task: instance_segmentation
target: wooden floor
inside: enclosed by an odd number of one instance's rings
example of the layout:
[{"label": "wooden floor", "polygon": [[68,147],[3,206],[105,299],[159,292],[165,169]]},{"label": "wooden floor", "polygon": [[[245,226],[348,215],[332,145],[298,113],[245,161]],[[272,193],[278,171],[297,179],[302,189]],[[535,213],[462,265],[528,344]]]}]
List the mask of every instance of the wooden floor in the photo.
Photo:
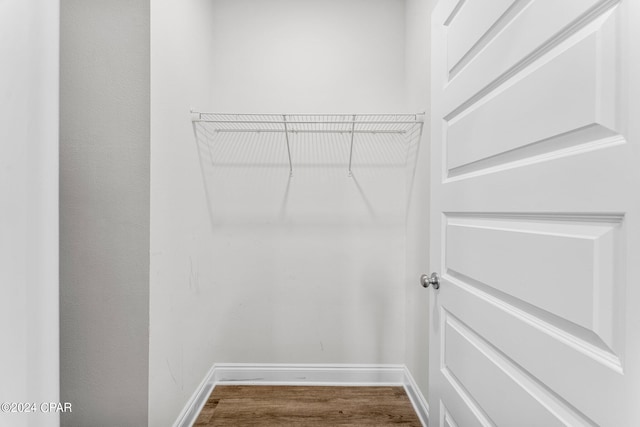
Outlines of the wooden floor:
[{"label": "wooden floor", "polygon": [[215,387],[194,425],[199,427],[208,426],[393,426],[397,425],[412,426],[422,426],[403,387],[338,387],[316,386],[226,386],[220,385]]}]

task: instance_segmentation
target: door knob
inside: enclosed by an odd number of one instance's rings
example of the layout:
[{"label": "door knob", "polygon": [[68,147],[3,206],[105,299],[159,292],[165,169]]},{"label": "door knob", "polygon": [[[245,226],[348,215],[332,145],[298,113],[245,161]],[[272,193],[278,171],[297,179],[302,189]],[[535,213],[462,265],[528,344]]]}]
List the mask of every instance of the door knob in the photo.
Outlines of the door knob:
[{"label": "door knob", "polygon": [[430,285],[432,285],[435,290],[439,289],[440,285],[439,277],[437,273],[435,272],[434,272],[429,276],[425,274],[421,275],[420,280],[421,285],[426,288]]}]

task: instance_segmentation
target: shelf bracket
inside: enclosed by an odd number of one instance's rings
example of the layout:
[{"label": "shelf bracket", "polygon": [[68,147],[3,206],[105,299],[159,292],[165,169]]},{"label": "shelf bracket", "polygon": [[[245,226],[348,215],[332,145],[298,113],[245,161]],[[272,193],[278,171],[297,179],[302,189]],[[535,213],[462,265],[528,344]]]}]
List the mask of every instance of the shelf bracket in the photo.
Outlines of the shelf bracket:
[{"label": "shelf bracket", "polygon": [[284,130],[287,148],[288,157],[290,168],[290,177],[294,176],[293,175],[292,167],[292,163],[290,147],[288,131],[287,124],[286,115],[282,115],[283,119]]},{"label": "shelf bracket", "polygon": [[353,145],[354,139],[355,127],[356,115],[353,115],[353,119],[351,131],[350,155],[349,157],[348,176],[352,178],[352,165]]}]

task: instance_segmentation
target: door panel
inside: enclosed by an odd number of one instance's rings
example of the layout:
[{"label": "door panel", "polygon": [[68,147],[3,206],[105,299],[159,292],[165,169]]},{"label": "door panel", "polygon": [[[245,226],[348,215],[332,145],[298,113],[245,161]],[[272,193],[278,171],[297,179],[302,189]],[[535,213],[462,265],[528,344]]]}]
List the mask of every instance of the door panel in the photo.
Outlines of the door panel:
[{"label": "door panel", "polygon": [[490,2],[473,2],[462,9],[462,2],[459,3],[460,8],[455,15],[455,20],[450,21],[447,44],[448,73],[453,74],[456,70],[461,68],[479,46],[479,42],[488,31],[499,21],[501,16],[511,7],[515,4],[522,3],[522,1],[516,0],[494,0]]},{"label": "door panel", "polygon": [[[442,385],[442,397],[440,401],[440,423],[436,425],[455,425],[463,427],[484,427],[493,425],[487,416],[473,399],[456,380],[449,375],[448,371],[443,370],[443,375],[446,380]],[[431,409],[430,416],[430,427],[435,419],[435,413]]]},{"label": "door panel", "polygon": [[[568,401],[582,399],[587,406],[598,405],[602,398],[599,390],[605,389],[618,399],[610,404],[613,409],[620,406],[620,389],[624,378],[621,360],[609,352],[590,342],[588,337],[582,338],[570,326],[537,316],[535,310],[528,310],[450,276],[446,282],[448,292],[444,292],[444,279],[438,297],[442,306],[446,306],[446,312],[457,319],[505,355],[514,363],[524,368],[532,376]],[[585,396],[584,388],[595,386],[593,392]],[[439,315],[438,322],[442,323]]]},{"label": "door panel", "polygon": [[[612,64],[601,64],[599,52],[599,40],[596,34],[591,34],[557,56],[551,59],[526,75],[477,102],[472,106],[447,118],[447,166],[449,174],[473,163],[482,167],[491,156],[501,155],[502,161],[525,156],[514,150],[531,149],[531,144],[546,145],[537,152],[550,152],[567,146],[570,140],[574,145],[591,136],[612,135],[617,133],[598,121],[601,110],[606,111],[605,117],[615,116],[615,109],[613,105],[602,106],[600,93],[605,85],[601,80],[601,69]],[[567,134],[580,131],[590,128],[581,138],[567,138]],[[491,139],[491,144],[478,143]]]},{"label": "door panel", "polygon": [[[618,261],[616,254],[620,252],[619,224],[614,217],[610,222],[584,222],[587,218],[568,219],[559,217],[548,219],[537,217],[511,219],[507,218],[457,217],[447,216],[445,242],[445,272],[475,286],[484,287],[517,305],[531,310],[538,308],[536,316],[559,323],[573,323],[572,329],[579,330],[582,335],[593,336],[593,341],[603,348],[613,347],[613,325],[616,313],[621,309],[619,300],[614,301],[617,281],[614,275]],[[540,287],[540,275],[543,271],[545,285]]]},{"label": "door panel", "polygon": [[431,289],[430,372],[430,425],[567,425],[640,426],[640,341],[636,332],[640,327],[640,264],[640,173],[640,127],[631,117],[640,117],[640,33],[631,23],[640,21],[640,1],[497,1],[484,11],[482,0],[441,0],[434,10],[432,24],[432,169],[431,266],[442,275],[440,290]]},{"label": "door panel", "polygon": [[458,427],[458,425],[455,421],[450,413],[449,413],[444,405],[442,405],[441,413],[442,415],[442,424],[446,427]]},{"label": "door panel", "polygon": [[445,312],[442,335],[442,342],[446,344],[443,367],[447,381],[454,381],[474,399],[495,425],[514,426],[531,426],[592,425],[591,421],[568,406],[556,395],[549,392],[533,377],[452,315]]},{"label": "door panel", "polygon": [[[546,56],[564,42],[576,36],[580,38],[587,34],[592,33],[601,27],[601,23],[618,4],[616,0],[563,0],[561,4],[556,0],[519,0],[518,14],[505,14],[492,26],[501,30],[487,33],[473,58],[467,58],[468,63],[453,74],[445,71],[440,81],[436,82],[439,87],[447,86],[447,99],[443,99],[445,114],[450,114],[457,108],[465,108],[471,94],[478,97],[491,92],[498,86],[513,76],[529,68],[532,63]],[[453,25],[464,9],[478,0],[461,1],[451,0],[441,0],[442,6],[441,10],[448,9],[446,19],[444,14],[439,17],[437,25],[443,33],[442,41],[446,46]],[[459,3],[458,13],[450,14]],[[447,66],[438,65],[439,73]]]}]

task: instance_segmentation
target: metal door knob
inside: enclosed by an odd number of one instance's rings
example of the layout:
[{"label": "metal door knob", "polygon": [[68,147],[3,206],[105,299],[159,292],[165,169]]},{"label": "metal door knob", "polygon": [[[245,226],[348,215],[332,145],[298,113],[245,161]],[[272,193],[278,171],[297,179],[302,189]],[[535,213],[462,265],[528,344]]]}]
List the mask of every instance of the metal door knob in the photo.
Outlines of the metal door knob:
[{"label": "metal door knob", "polygon": [[435,272],[434,272],[429,276],[425,274],[421,275],[420,280],[421,285],[426,288],[430,285],[432,285],[435,290],[439,289],[440,285],[439,277],[437,273]]}]

